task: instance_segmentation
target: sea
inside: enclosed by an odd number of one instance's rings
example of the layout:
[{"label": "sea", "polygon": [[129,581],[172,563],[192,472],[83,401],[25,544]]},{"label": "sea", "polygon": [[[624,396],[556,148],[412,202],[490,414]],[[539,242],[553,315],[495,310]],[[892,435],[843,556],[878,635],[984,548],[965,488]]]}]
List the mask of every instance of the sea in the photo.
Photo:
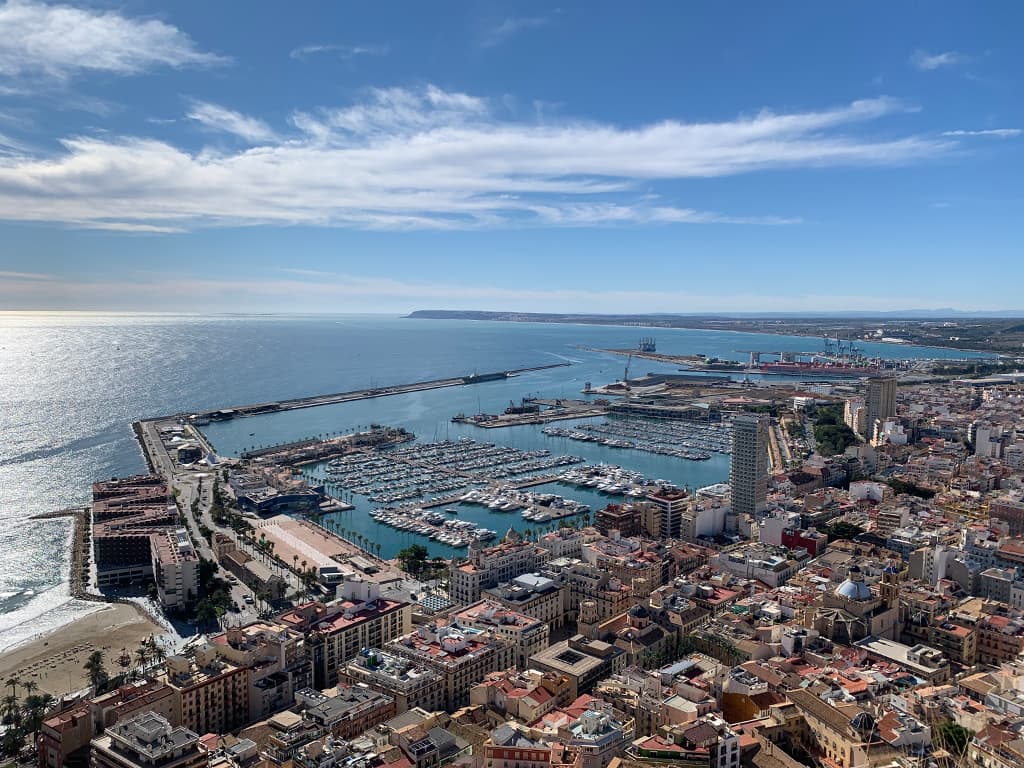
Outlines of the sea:
[{"label": "sea", "polygon": [[[626,358],[583,348],[633,348],[651,329],[633,327],[411,319],[379,315],[276,315],[182,316],[131,314],[0,312],[0,651],[53,630],[96,608],[68,598],[70,523],[65,520],[32,520],[33,515],[88,503],[93,481],[145,471],[146,466],[129,424],[136,419],[283,399],[565,362],[569,365],[496,381],[214,423],[204,430],[219,454],[234,455],[243,449],[379,424],[405,426],[422,442],[467,437],[531,450],[541,448],[623,466],[681,485],[698,487],[728,479],[728,458],[719,454],[706,461],[691,461],[549,437],[533,426],[486,430],[450,422],[455,413],[497,412],[527,396],[576,398],[588,381],[597,386],[623,377]],[[658,352],[747,359],[741,350],[815,352],[823,345],[818,338],[696,330],[656,329]],[[338,524],[382,544],[385,556],[420,538],[376,525],[367,515],[371,503],[356,496],[356,511],[339,514]],[[954,350],[861,342],[867,356],[918,358],[985,356]],[[462,516],[503,532],[518,516],[465,507]],[[555,485],[541,489],[600,507],[605,500],[592,491]],[[671,365],[633,358],[629,376],[678,370]],[[432,553],[449,556],[452,552],[431,541]]]}]

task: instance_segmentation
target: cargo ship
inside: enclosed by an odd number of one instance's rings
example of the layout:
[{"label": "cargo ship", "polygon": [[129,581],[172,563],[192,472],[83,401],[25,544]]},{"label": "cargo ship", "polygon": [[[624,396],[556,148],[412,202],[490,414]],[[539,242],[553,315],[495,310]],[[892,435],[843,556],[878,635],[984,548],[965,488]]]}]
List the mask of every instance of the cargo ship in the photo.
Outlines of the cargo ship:
[{"label": "cargo ship", "polygon": [[463,384],[474,384],[507,379],[509,376],[508,372],[502,372],[479,374],[475,373],[468,376],[461,377]]}]

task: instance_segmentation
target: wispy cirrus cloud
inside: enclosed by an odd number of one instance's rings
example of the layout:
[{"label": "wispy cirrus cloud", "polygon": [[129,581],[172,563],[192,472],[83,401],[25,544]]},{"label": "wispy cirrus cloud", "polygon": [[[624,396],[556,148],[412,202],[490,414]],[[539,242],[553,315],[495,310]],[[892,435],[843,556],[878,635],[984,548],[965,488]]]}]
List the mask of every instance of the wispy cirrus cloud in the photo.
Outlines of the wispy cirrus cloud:
[{"label": "wispy cirrus cloud", "polygon": [[0,271],[0,279],[8,280],[29,281],[48,281],[53,279],[53,275],[41,273],[34,273],[14,271]]},{"label": "wispy cirrus cloud", "polygon": [[275,132],[263,121],[209,102],[194,102],[186,117],[199,123],[210,130],[232,134],[251,143],[271,141],[275,138]]},{"label": "wispy cirrus cloud", "polygon": [[1017,137],[1024,133],[1024,130],[1017,128],[1000,128],[996,129],[962,130],[952,130],[943,132],[941,135],[949,137],[981,137],[1012,138]]},{"label": "wispy cirrus cloud", "polygon": [[512,120],[486,98],[431,86],[369,90],[356,104],[292,114],[290,128],[276,130],[259,120],[218,105],[194,104],[189,115],[209,127],[229,132],[254,145],[234,152],[220,147],[190,151],[167,141],[141,136],[80,135],[64,138],[59,152],[0,157],[0,218],[141,231],[172,231],[214,226],[297,224],[372,229],[441,229],[626,226],[636,224],[791,224],[799,220],[798,212],[705,210],[658,188],[662,182],[727,177],[772,170],[862,166],[898,166],[921,161],[956,147],[956,137],[872,135],[871,124],[889,115],[909,111],[905,103],[882,97],[815,111],[780,113],[767,111],[720,122],[688,122],[672,119],[628,127],[563,118],[541,122]]},{"label": "wispy cirrus cloud", "polygon": [[[346,311],[403,312],[422,307],[442,307],[454,309],[514,308],[520,311],[550,311],[553,305],[567,312],[607,312],[609,307],[635,307],[647,312],[662,312],[835,310],[839,308],[891,310],[909,299],[906,295],[825,295],[802,291],[791,294],[776,291],[740,292],[709,285],[705,290],[672,287],[630,288],[563,288],[540,285],[502,285],[398,279],[386,276],[312,270],[293,270],[291,276],[243,276],[228,279],[193,275],[150,273],[125,276],[114,280],[58,279],[51,281],[6,281],[0,274],[0,303],[10,309],[35,309],[53,307],[109,310],[112,306],[127,310],[162,311],[208,310],[213,305],[220,311],[296,311],[336,311],[342,298]],[[957,299],[930,296],[919,300],[931,306],[958,306]]]},{"label": "wispy cirrus cloud", "polygon": [[507,17],[502,22],[488,30],[481,41],[481,46],[486,48],[499,45],[524,30],[545,26],[549,21],[547,17],[537,16],[533,17]]},{"label": "wispy cirrus cloud", "polygon": [[129,18],[118,12],[41,3],[33,0],[9,0],[0,7],[0,76],[9,78],[36,77],[65,80],[84,71],[101,71],[124,75],[132,75],[156,67],[207,66],[227,62],[224,57],[201,51],[186,33],[174,26],[156,19]]},{"label": "wispy cirrus cloud", "polygon": [[933,54],[923,50],[917,49],[911,55],[910,60],[911,66],[920,71],[931,71],[943,68],[948,68],[956,65],[964,61],[965,57],[960,53],[953,51],[949,51]]},{"label": "wispy cirrus cloud", "polygon": [[362,56],[386,56],[390,51],[390,46],[383,44],[359,44],[355,45],[335,43],[328,44],[309,44],[297,47],[290,51],[290,58],[300,60],[320,54],[330,54],[347,60]]}]

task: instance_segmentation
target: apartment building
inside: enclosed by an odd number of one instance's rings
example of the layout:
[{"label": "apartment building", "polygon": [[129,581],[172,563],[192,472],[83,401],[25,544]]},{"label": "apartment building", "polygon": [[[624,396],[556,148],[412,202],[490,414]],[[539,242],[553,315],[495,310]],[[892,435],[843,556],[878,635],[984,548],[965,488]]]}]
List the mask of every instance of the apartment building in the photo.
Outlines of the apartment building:
[{"label": "apartment building", "polygon": [[512,648],[512,664],[520,670],[526,670],[530,657],[548,646],[550,633],[549,626],[545,621],[514,611],[495,601],[483,600],[450,614],[452,624],[490,632]]},{"label": "apartment building", "polygon": [[249,722],[259,720],[292,704],[294,692],[308,686],[311,680],[311,670],[303,636],[278,623],[261,621],[228,630],[209,639],[219,658],[248,670],[248,684]]},{"label": "apartment building", "polygon": [[568,588],[545,575],[533,573],[520,575],[508,583],[482,590],[481,595],[483,599],[500,604],[521,614],[543,621],[553,630],[562,626],[565,615],[563,590]]},{"label": "apartment building", "polygon": [[445,678],[435,670],[418,664],[408,659],[377,648],[368,648],[360,651],[356,657],[339,670],[339,682],[349,685],[361,685],[394,698],[396,715],[418,707],[430,713],[443,709],[445,697]]},{"label": "apartment building", "polygon": [[534,544],[522,541],[512,528],[499,545],[484,548],[477,539],[470,545],[468,562],[453,565],[451,569],[449,595],[456,604],[468,605],[479,600],[483,589],[490,588],[509,581],[522,574],[535,571],[540,560],[547,555],[555,556],[551,550],[541,550]]},{"label": "apartment building", "polygon": [[207,755],[199,748],[199,735],[184,727],[174,727],[158,714],[147,712],[112,726],[101,736],[93,740],[90,765],[94,768],[199,768],[208,764]]},{"label": "apartment building", "polygon": [[385,650],[394,655],[405,658],[440,675],[444,681],[444,709],[451,711],[468,703],[470,689],[492,672],[508,668],[511,664],[511,649],[507,644],[479,630],[452,625],[444,626],[432,624],[423,626],[395,640],[386,646]]},{"label": "apartment building", "polygon": [[240,666],[221,659],[216,648],[208,644],[197,650],[194,662],[183,656],[171,656],[166,659],[164,680],[175,692],[180,702],[181,722],[186,729],[199,733],[223,733],[242,727],[250,722],[249,694],[250,684],[250,671],[248,667]]},{"label": "apartment building", "polygon": [[409,603],[380,598],[380,584],[351,579],[338,587],[338,599],[330,603],[312,602],[301,605],[279,616],[277,621],[292,630],[305,635],[305,644],[312,668],[312,687],[322,690],[337,684],[339,671],[364,648],[379,648],[412,630],[412,608]]}]

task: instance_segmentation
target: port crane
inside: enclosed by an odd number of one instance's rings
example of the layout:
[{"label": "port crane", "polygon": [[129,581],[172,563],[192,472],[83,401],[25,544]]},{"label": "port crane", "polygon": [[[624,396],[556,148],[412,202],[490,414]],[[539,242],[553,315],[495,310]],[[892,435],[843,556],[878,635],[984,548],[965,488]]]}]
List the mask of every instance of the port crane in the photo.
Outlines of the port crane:
[{"label": "port crane", "polygon": [[623,380],[623,384],[626,391],[630,391],[629,378],[629,373],[631,361],[633,355],[629,353],[625,367]]}]

